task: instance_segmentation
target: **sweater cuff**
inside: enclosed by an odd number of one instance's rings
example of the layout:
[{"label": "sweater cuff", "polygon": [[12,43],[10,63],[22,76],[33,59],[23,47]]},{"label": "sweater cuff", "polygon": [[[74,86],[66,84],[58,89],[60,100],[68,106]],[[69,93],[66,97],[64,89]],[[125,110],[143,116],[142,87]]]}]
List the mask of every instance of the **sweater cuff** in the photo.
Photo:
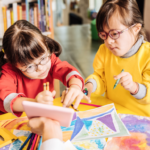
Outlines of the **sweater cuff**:
[{"label": "sweater cuff", "polygon": [[135,95],[131,94],[131,95],[137,99],[143,99],[146,95],[147,89],[145,85],[138,83],[139,87],[139,89],[138,93],[134,94]]},{"label": "sweater cuff", "polygon": [[75,71],[70,72],[66,77],[66,81],[67,85],[68,88],[68,84],[71,79],[75,77],[76,78],[80,79],[82,83],[82,88],[81,86],[82,90],[81,88],[82,91],[84,87],[84,80],[81,75],[77,72]]},{"label": "sweater cuff", "polygon": [[93,88],[92,93],[96,91],[97,87],[97,84],[95,80],[93,79],[88,79],[86,83],[85,82],[85,86],[87,83],[92,83],[93,84]]},{"label": "sweater cuff", "polygon": [[64,145],[64,143],[58,139],[54,138],[52,139],[50,139],[42,143],[41,148],[39,149],[44,150],[65,150]]},{"label": "sweater cuff", "polygon": [[22,115],[22,112],[13,112],[13,104],[16,99],[21,96],[26,96],[24,94],[20,93],[12,93],[10,94],[5,98],[3,103],[4,105],[4,109],[9,113],[11,113],[16,116],[19,117]]}]

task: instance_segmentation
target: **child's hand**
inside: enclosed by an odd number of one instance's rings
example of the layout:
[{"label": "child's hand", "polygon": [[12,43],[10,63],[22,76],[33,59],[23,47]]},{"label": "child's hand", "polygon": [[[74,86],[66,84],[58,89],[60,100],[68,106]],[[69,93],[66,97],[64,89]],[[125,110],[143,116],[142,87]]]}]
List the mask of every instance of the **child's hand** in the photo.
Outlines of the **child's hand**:
[{"label": "child's hand", "polygon": [[118,74],[120,75],[114,76],[115,81],[116,80],[120,78],[120,80],[118,84],[120,84],[127,90],[131,93],[135,93],[135,90],[136,92],[138,88],[138,84],[135,83],[137,82],[134,82],[130,73],[126,72],[121,72],[123,73]]},{"label": "child's hand", "polygon": [[[84,86],[84,90],[86,87],[88,91],[88,95],[87,96],[90,98],[92,93],[93,88],[93,84],[89,82],[90,83],[88,83]],[[84,99],[86,98],[84,98],[82,98]],[[86,95],[84,96],[85,97]]]},{"label": "child's hand", "polygon": [[42,103],[52,105],[53,105],[53,97],[55,96],[56,92],[55,91],[51,92],[46,90],[47,91],[43,91],[38,94],[35,99],[37,101],[35,102]]},{"label": "child's hand", "polygon": [[63,102],[63,106],[65,107],[69,107],[74,101],[76,98],[76,101],[74,105],[74,109],[78,109],[77,108],[80,103],[80,102],[83,98],[88,102],[90,103],[91,101],[89,97],[85,96],[83,92],[78,87],[74,85],[73,85],[69,88],[68,89],[67,93],[66,90],[64,92],[63,90],[61,102]]}]

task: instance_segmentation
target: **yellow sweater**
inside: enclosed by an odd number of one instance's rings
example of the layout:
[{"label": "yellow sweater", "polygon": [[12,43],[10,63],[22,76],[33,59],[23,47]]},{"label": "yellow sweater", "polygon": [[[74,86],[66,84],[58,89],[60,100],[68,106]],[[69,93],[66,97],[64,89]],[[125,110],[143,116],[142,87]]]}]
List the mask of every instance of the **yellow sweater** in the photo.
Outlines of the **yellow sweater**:
[{"label": "yellow sweater", "polygon": [[[145,42],[147,43],[143,43],[137,53],[132,56],[128,58],[123,58],[116,56],[110,52],[110,51],[105,45],[105,44],[101,45],[95,57],[93,64],[94,69],[94,73],[89,76],[85,81],[85,82],[90,78],[94,79],[97,83],[97,88],[94,94],[102,94],[105,92],[106,99],[107,98],[111,100],[115,103],[119,104],[125,107],[134,112],[145,116],[145,115],[150,117],[150,42]],[[120,74],[122,69],[123,69],[131,74],[134,82],[137,82],[145,85],[147,89],[147,91],[146,96],[142,99],[137,99],[133,97],[130,93],[130,92],[125,89],[119,84],[117,86],[114,90],[113,87],[116,81],[112,76]]]}]

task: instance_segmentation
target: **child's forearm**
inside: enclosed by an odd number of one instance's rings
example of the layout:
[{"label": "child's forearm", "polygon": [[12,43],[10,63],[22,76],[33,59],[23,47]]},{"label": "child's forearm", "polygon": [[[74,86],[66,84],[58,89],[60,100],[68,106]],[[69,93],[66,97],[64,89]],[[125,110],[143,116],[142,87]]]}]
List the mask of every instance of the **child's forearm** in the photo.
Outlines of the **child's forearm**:
[{"label": "child's forearm", "polygon": [[72,78],[69,82],[69,87],[72,86],[74,86],[80,89],[81,91],[82,89],[82,85],[83,87],[82,82],[80,79],[76,78]]},{"label": "child's forearm", "polygon": [[18,112],[23,112],[24,110],[22,104],[23,101],[28,101],[35,102],[35,99],[23,97],[20,97],[16,99],[13,104],[13,111]]}]

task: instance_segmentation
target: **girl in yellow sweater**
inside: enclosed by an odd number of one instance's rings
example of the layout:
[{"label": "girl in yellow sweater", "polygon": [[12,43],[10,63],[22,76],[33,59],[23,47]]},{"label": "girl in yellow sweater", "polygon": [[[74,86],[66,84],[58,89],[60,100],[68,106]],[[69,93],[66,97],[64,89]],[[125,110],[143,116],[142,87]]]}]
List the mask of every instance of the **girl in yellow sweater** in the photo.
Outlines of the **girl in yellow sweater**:
[{"label": "girl in yellow sweater", "polygon": [[[104,93],[106,97],[114,102],[123,106],[127,108],[132,111],[142,115],[150,116],[150,43],[146,42],[146,38],[143,29],[143,22],[136,0],[107,0],[101,8],[98,13],[96,23],[97,28],[98,32],[100,38],[104,40],[104,44],[101,45],[95,57],[93,65],[94,69],[94,73],[87,78],[85,87],[88,89],[88,96],[90,97],[92,92],[100,95]],[[113,89],[115,83],[117,79],[120,79],[119,83],[115,89]],[[120,71],[124,68],[124,72]]]}]

